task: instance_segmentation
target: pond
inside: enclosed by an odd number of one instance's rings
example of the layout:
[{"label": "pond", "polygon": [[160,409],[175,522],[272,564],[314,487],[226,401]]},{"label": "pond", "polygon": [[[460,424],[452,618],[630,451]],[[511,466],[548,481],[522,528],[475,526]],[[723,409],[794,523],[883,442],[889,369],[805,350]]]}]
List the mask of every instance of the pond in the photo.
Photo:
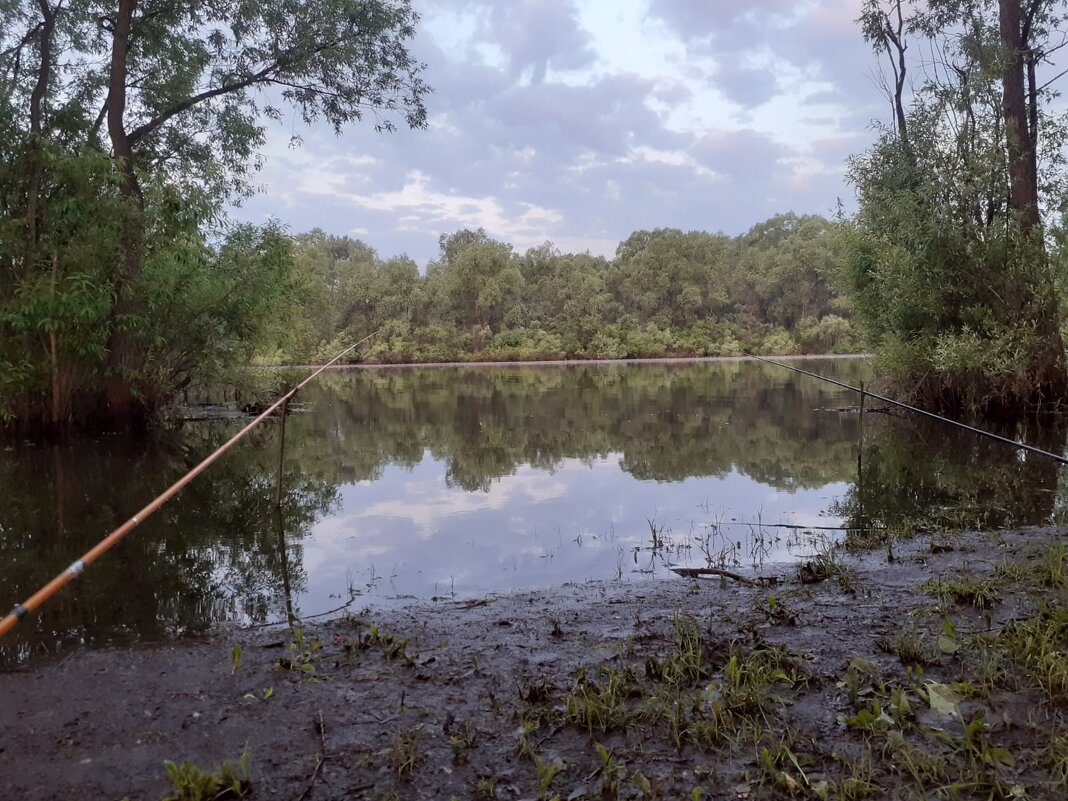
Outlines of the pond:
[{"label": "pond", "polygon": [[[281,509],[274,506],[278,454],[277,421],[264,425],[0,643],[0,661],[10,664],[71,647],[159,640],[207,631],[220,624],[257,624],[329,611],[351,602],[353,609],[422,600],[443,603],[591,579],[623,581],[677,580],[669,566],[765,566],[807,557],[847,535],[837,527],[876,529],[903,525],[991,527],[1051,522],[1063,507],[1061,472],[1053,461],[1021,456],[1011,448],[908,417],[866,414],[860,463],[861,424],[850,392],[761,362],[721,361],[688,363],[536,365],[360,369],[329,372],[307,389],[288,420]],[[21,444],[0,450],[0,600],[8,608],[34,591],[234,433],[243,421],[217,419],[184,423],[141,440],[112,436],[48,446]],[[805,368],[855,384],[870,377],[871,363],[861,359],[799,361]],[[1064,430],[1011,431],[1051,450],[1064,451]]]}]

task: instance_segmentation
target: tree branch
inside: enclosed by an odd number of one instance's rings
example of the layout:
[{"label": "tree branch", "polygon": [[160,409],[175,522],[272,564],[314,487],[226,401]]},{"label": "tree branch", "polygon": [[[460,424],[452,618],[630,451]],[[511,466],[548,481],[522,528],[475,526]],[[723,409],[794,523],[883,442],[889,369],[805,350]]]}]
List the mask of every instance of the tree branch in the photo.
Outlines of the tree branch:
[{"label": "tree branch", "polygon": [[279,69],[281,64],[274,63],[238,82],[217,87],[186,98],[132,131],[128,136],[131,146],[152,132],[176,115],[200,103],[213,98],[246,88],[266,78],[271,72]]},{"label": "tree branch", "polygon": [[1026,13],[1021,32],[1021,41],[1025,48],[1029,48],[1029,38],[1034,20],[1038,10],[1043,0],[1032,0],[1031,4]]},{"label": "tree branch", "polygon": [[1068,74],[1068,69],[1067,69],[1059,73],[1039,87],[1035,90],[1040,93],[1062,77]]},{"label": "tree branch", "polygon": [[[299,56],[291,50],[278,57],[274,62],[241,80],[231,84],[225,84],[186,98],[137,128],[129,134],[129,140],[132,145],[152,132],[176,115],[198,104],[210,99],[249,87],[259,82],[266,81],[271,74],[284,69],[297,62]],[[317,55],[335,47],[357,33],[351,29],[343,35],[314,47],[308,52],[308,56]]]}]

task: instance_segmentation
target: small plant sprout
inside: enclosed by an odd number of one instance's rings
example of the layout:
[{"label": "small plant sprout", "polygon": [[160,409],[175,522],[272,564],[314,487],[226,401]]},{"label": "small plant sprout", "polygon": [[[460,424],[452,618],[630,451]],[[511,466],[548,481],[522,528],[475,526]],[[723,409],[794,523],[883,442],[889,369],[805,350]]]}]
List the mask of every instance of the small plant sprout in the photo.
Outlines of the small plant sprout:
[{"label": "small plant sprout", "polygon": [[250,792],[249,771],[249,755],[246,747],[237,762],[224,761],[216,773],[205,772],[191,762],[177,764],[169,760],[164,763],[167,774],[175,789],[176,795],[167,797],[163,801],[215,801],[219,799],[244,797]]}]

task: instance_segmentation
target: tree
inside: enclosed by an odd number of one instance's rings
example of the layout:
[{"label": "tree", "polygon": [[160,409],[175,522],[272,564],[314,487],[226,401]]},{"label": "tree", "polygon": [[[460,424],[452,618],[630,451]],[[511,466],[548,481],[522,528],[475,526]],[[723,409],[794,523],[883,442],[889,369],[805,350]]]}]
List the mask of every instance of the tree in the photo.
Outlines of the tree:
[{"label": "tree", "polygon": [[424,68],[407,50],[418,19],[408,0],[268,0],[264,3],[151,0],[14,0],[0,5],[0,125],[5,139],[0,214],[5,235],[1,253],[15,280],[6,300],[53,273],[69,243],[56,237],[55,215],[107,203],[117,223],[95,279],[113,298],[107,319],[103,363],[87,367],[99,377],[96,414],[120,425],[151,411],[148,399],[168,392],[150,383],[157,371],[149,362],[155,333],[145,329],[149,309],[144,274],[167,226],[205,231],[218,222],[223,202],[250,192],[267,121],[281,119],[287,111],[308,123],[323,121],[339,131],[371,114],[378,130],[392,130],[399,119],[413,128],[426,125]]},{"label": "tree", "polygon": [[472,330],[485,329],[495,332],[499,330],[507,308],[520,299],[523,279],[510,246],[490,239],[484,230],[472,231],[465,229],[450,236],[441,236],[439,261],[429,269],[439,274],[444,285],[455,323]]},{"label": "tree", "polygon": [[860,207],[852,228],[849,282],[861,316],[884,367],[903,394],[942,411],[1015,412],[1061,402],[1068,394],[1068,379],[1055,290],[1042,231],[1041,210],[1059,206],[1058,185],[1065,177],[1059,148],[1065,132],[1042,108],[1049,85],[1038,85],[1037,70],[1053,48],[1051,36],[1061,20],[1054,10],[1064,4],[1039,0],[987,0],[979,3],[933,0],[901,17],[901,2],[868,2],[861,20],[866,37],[879,49],[903,56],[909,35],[928,38],[937,57],[906,109],[895,103],[895,126],[884,129],[874,147],[851,161],[849,176],[859,191]]}]

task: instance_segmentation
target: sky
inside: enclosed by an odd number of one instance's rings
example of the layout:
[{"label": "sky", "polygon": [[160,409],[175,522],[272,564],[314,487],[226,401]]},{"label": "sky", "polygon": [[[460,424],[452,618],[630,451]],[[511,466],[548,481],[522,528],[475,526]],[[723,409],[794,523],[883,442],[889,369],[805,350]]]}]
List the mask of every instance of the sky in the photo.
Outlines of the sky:
[{"label": "sky", "polygon": [[[873,141],[872,121],[889,117],[889,107],[877,84],[878,61],[858,32],[859,0],[413,0],[423,19],[411,51],[427,65],[429,128],[377,134],[367,121],[336,136],[332,130],[288,121],[269,131],[259,193],[234,214],[243,220],[279,219],[295,234],[315,228],[363,240],[385,257],[406,254],[422,265],[437,255],[439,235],[477,226],[521,251],[550,240],[562,251],[612,256],[618,243],[635,230],[669,227],[737,234],[781,211],[833,215],[840,199],[850,209],[854,194],[845,181],[845,159]],[[304,140],[300,147],[289,146],[294,133]]]}]

